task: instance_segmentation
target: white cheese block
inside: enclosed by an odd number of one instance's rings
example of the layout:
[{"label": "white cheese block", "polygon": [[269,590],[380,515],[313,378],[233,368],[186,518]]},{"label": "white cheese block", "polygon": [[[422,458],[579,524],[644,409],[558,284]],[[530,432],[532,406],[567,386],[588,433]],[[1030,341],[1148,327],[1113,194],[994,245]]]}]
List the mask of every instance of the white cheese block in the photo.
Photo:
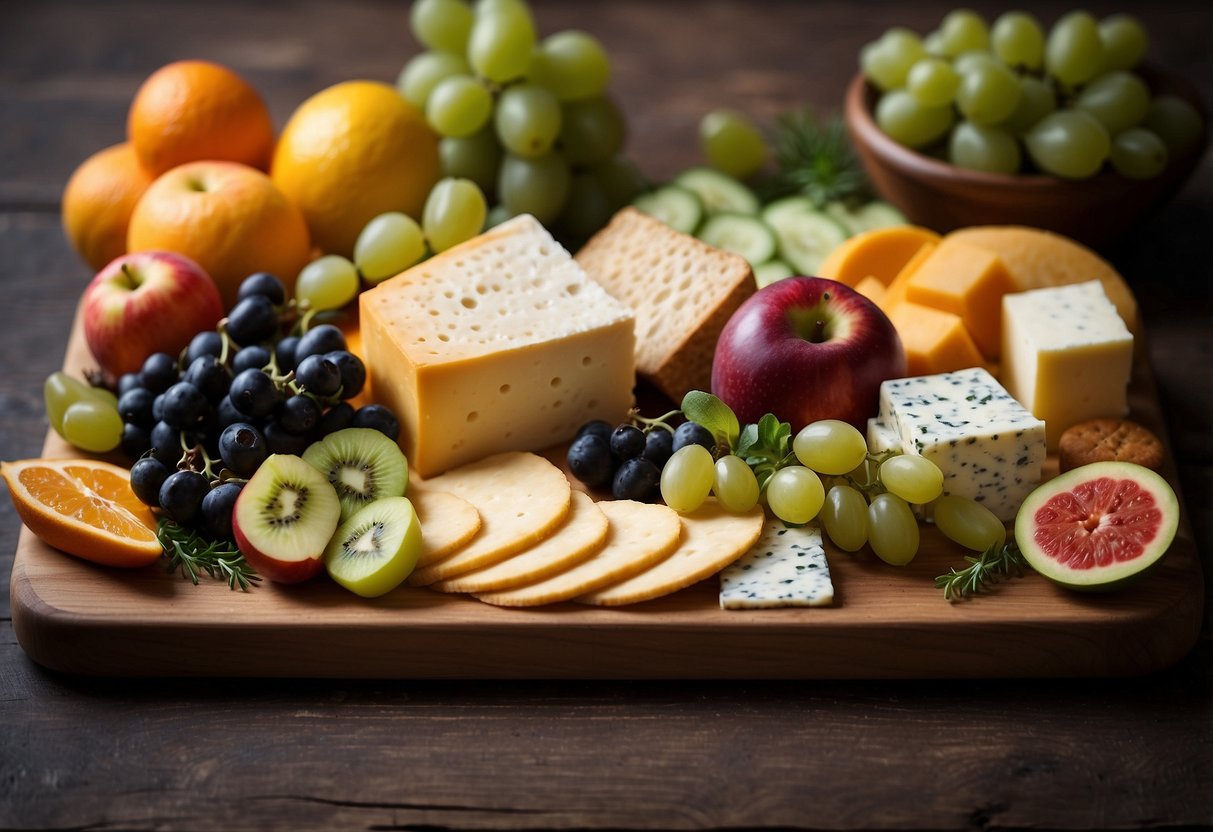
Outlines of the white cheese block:
[{"label": "white cheese block", "polygon": [[936,463],[944,474],[944,493],[967,497],[987,507],[1004,522],[1013,519],[1025,497],[1039,484],[1046,451],[1044,422],[1027,412],[985,369],[976,368],[950,373],[884,381],[881,387],[879,421],[898,433],[903,453],[922,455]]},{"label": "white cheese block", "polygon": [[1099,281],[1007,294],[1002,300],[1003,332],[1003,381],[1009,392],[1037,417],[1045,421],[1049,449],[1055,449],[1062,433],[1073,424],[1093,418],[1122,417],[1128,413],[1127,392],[1133,357],[1133,338]]},{"label": "white cheese block", "polygon": [[867,438],[869,453],[879,454],[889,450],[896,450],[901,451],[902,445],[899,434],[893,428],[876,418],[870,418],[867,424]]},{"label": "white cheese block", "polygon": [[791,529],[774,517],[765,522],[761,536],[748,552],[721,572],[720,604],[722,609],[742,609],[830,605],[833,601],[833,589],[819,528],[812,524]]},{"label": "white cheese block", "polygon": [[596,284],[533,217],[524,214],[420,264],[360,295],[361,330],[373,396],[394,410],[402,425],[402,444],[411,465],[424,478],[505,450],[542,450],[572,437],[580,425],[596,417],[617,423],[631,407],[634,381],[634,321],[632,312]]}]

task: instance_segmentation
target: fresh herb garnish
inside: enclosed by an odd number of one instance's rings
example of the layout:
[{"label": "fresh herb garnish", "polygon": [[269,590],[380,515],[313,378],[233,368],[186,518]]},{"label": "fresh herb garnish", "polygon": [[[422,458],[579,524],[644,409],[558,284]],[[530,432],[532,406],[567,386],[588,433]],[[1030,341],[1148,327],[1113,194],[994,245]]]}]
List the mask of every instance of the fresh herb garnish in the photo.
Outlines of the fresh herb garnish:
[{"label": "fresh herb garnish", "polygon": [[945,599],[951,601],[962,600],[980,592],[985,588],[1005,578],[1022,577],[1026,563],[1014,542],[1002,545],[994,544],[977,557],[966,556],[965,561],[970,565],[960,570],[952,568],[945,574],[935,578],[936,587],[943,590]]},{"label": "fresh herb garnish", "polygon": [[759,191],[765,202],[795,194],[805,195],[819,206],[835,201],[854,203],[866,201],[871,195],[870,185],[850,142],[843,119],[836,115],[822,121],[811,109],[785,113],[778,118],[772,139],[779,171],[759,185]]},{"label": "fresh herb garnish", "polygon": [[233,543],[209,541],[194,531],[187,529],[168,519],[160,518],[156,533],[164,551],[163,556],[167,561],[167,569],[170,574],[180,569],[183,576],[198,586],[201,573],[205,572],[212,579],[225,580],[231,590],[249,591],[251,586],[260,582],[261,578],[247,563]]}]

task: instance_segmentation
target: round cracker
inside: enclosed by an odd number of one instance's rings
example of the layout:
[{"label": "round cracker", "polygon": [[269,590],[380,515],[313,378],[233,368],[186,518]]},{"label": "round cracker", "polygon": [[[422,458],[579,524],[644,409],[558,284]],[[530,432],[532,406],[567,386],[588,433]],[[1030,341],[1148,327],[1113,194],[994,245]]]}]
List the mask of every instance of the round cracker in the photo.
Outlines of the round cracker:
[{"label": "round cracker", "polygon": [[478,510],[467,501],[453,494],[424,487],[414,481],[409,487],[407,495],[412,502],[422,528],[422,549],[417,566],[422,567],[451,554],[472,539],[480,529],[481,519]]},{"label": "round cracker", "polygon": [[607,606],[614,606],[642,602],[672,593],[713,575],[736,560],[751,548],[762,532],[764,511],[760,504],[744,514],[733,514],[717,503],[715,499],[709,499],[696,511],[682,515],[682,539],[678,548],[667,557],[640,573],[597,590],[583,594],[575,599],[580,603]]},{"label": "round cracker", "polygon": [[571,499],[571,488],[564,474],[547,460],[534,454],[522,452],[506,452],[453,470],[425,481],[424,488],[452,493],[473,505],[481,516],[481,529],[471,541],[451,554],[415,571],[406,582],[413,586],[424,586],[439,580],[494,564],[546,537],[568,515]]},{"label": "round cracker", "polygon": [[669,555],[678,545],[682,525],[677,514],[666,506],[622,500],[599,502],[598,507],[610,523],[606,544],[588,559],[560,573],[538,582],[496,592],[474,594],[481,601],[499,606],[520,607],[534,606],[571,599],[641,572]]},{"label": "round cracker", "polygon": [[525,550],[521,551],[494,565],[436,582],[429,588],[445,592],[485,592],[501,590],[537,582],[566,570],[590,557],[606,543],[609,527],[606,517],[589,496],[579,491],[573,491],[570,512],[564,523],[548,537]]}]

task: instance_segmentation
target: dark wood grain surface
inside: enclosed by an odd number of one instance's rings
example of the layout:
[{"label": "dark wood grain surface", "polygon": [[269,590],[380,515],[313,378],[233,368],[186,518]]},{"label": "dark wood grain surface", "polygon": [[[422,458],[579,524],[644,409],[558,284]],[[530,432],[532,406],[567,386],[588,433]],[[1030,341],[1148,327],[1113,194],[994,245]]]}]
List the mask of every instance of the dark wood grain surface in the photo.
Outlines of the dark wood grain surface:
[{"label": "dark wood grain surface", "polygon": [[[1213,823],[1213,699],[1209,618],[1195,651],[1173,668],[1144,678],[1073,681],[642,683],[112,680],[75,678],[45,671],[27,659],[13,636],[6,592],[0,600],[0,828],[74,829],[439,828],[667,828],[948,829],[1201,828]],[[80,2],[0,4],[0,453],[4,460],[35,456],[46,431],[40,392],[43,377],[59,366],[76,299],[89,276],[58,230],[58,198],[71,169],[91,152],[122,138],[128,101],[143,76],[172,59],[201,56],[232,65],[262,89],[279,124],[310,92],[351,77],[391,79],[412,51],[404,2]],[[664,176],[696,160],[694,127],[702,113],[718,104],[739,107],[762,119],[806,102],[827,111],[838,106],[860,45],[895,23],[928,30],[948,8],[943,3],[539,3],[543,31],[575,25],[598,33],[615,59],[613,89],[630,120],[630,150],[650,176]],[[1191,523],[1208,576],[1213,556],[1213,309],[1209,241],[1213,225],[1213,168],[1207,160],[1176,201],[1105,252],[1131,281],[1142,306]],[[1204,3],[1157,2],[1135,10],[1152,30],[1155,59],[1188,75],[1207,101],[1213,101],[1213,15]],[[20,522],[6,499],[0,502],[0,582],[6,585]],[[1022,3],[1052,21],[1064,4]],[[1126,6],[1099,2],[1091,10],[1104,14]],[[189,642],[180,650],[209,650],[215,645]]]}]

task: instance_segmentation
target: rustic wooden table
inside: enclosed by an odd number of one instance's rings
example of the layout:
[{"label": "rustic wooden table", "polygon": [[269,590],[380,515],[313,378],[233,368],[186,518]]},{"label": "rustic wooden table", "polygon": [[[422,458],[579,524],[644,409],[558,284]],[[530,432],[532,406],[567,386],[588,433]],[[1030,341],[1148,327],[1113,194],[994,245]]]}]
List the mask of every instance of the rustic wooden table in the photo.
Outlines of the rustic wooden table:
[{"label": "rustic wooden table", "polygon": [[[0,828],[77,829],[410,828],[683,828],[944,829],[1202,827],[1213,823],[1213,683],[1209,617],[1194,652],[1171,669],[1144,678],[1076,681],[560,683],[93,679],[55,675],[30,662],[14,638],[6,592],[0,600]],[[391,79],[412,51],[404,2],[46,2],[0,6],[0,409],[0,458],[37,456],[46,428],[40,393],[42,379],[59,365],[77,296],[90,275],[66,245],[59,227],[58,198],[71,169],[91,152],[123,138],[126,106],[142,77],[172,59],[203,56],[236,67],[263,91],[279,124],[310,92],[351,77]],[[579,25],[604,40],[614,60],[613,89],[630,119],[630,153],[656,178],[696,159],[695,124],[708,108],[730,104],[763,119],[800,104],[837,109],[861,45],[895,23],[926,31],[949,9],[946,4],[761,3],[538,3],[543,31]],[[1143,308],[1191,523],[1208,576],[1213,558],[1212,324],[1208,238],[1213,226],[1213,165],[1207,160],[1175,202],[1105,253],[1132,282]],[[1158,2],[1138,11],[1152,33],[1154,59],[1186,75],[1213,102],[1213,15],[1205,2]],[[6,584],[20,524],[7,500],[0,502],[0,584]],[[1066,5],[1034,0],[1023,5],[1052,21]],[[1123,8],[1101,1],[1089,5],[1099,15]],[[218,645],[182,644],[181,650],[216,650]],[[973,5],[992,15],[1005,8],[983,2]]]}]

